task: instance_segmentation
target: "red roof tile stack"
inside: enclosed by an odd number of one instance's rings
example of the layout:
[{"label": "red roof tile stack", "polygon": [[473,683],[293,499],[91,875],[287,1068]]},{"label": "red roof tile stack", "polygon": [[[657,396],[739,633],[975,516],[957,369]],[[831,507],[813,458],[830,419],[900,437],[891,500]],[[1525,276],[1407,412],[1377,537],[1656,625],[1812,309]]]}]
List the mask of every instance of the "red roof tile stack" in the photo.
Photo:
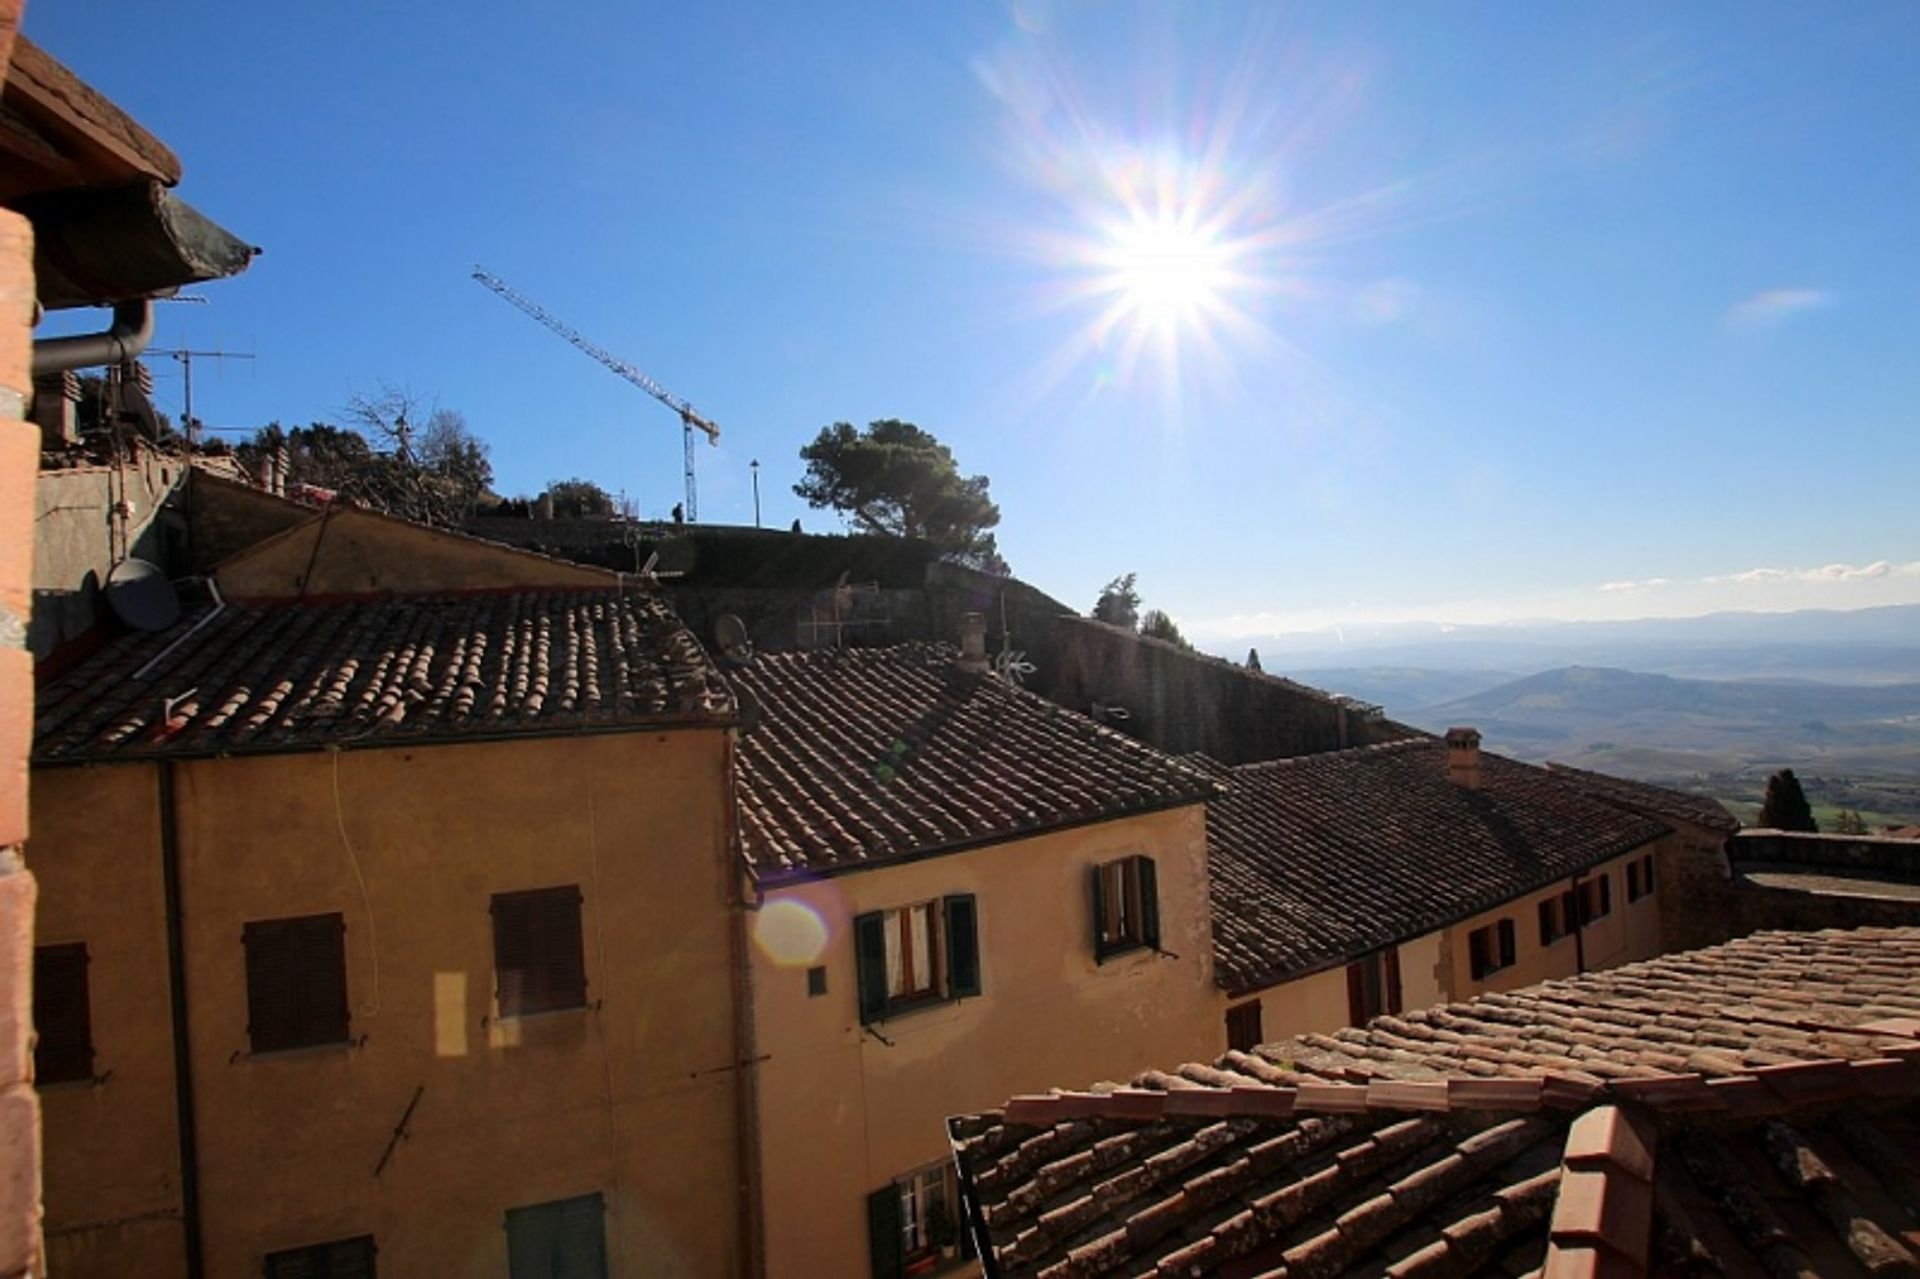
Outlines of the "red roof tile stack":
[{"label": "red roof tile stack", "polygon": [[1668,833],[1665,824],[1591,797],[1585,788],[1540,768],[1481,751],[1478,788],[1469,789],[1448,780],[1445,743],[1425,738],[1230,768],[1191,756],[1226,787],[1208,806],[1208,837],[1217,980],[1234,993],[1253,990],[1325,968],[1472,916],[1629,851]]},{"label": "red roof tile stack", "polygon": [[742,830],[748,867],[762,881],[855,870],[897,858],[949,850],[1203,800],[1215,786],[1197,770],[992,675],[960,672],[951,646],[918,643],[886,648],[764,653],[727,673],[762,708],[760,723],[743,737],[738,758]]},{"label": "red roof tile stack", "polygon": [[501,734],[551,734],[642,725],[733,722],[734,701],[698,642],[658,596],[609,589],[378,597],[364,600],[203,606],[165,632],[125,635],[40,692],[36,706],[35,761],[56,762],[311,749],[328,745],[397,743]]},{"label": "red roof tile stack", "polygon": [[1132,1087],[1014,1099],[1004,1110],[950,1121],[970,1214],[984,1244],[989,1274],[1039,1276],[1270,1274],[1817,1274],[1914,1273],[1920,1256],[1920,928],[1808,934],[1775,933],[1320,1037],[1296,1039],[1136,1079]]}]

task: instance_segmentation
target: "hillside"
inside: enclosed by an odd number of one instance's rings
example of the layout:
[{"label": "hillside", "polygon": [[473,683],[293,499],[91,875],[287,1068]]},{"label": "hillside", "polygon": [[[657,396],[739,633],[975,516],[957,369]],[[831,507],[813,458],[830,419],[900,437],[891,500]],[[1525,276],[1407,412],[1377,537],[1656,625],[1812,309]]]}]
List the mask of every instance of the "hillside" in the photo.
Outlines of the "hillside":
[{"label": "hillside", "polygon": [[1712,793],[1740,808],[1756,803],[1767,774],[1784,765],[1797,769],[1817,806],[1860,808],[1872,821],[1920,820],[1920,684],[1837,685],[1805,680],[1696,680],[1603,667],[1573,666],[1524,677],[1460,698],[1408,711],[1405,717],[1435,731],[1457,723],[1479,727],[1490,748],[1532,759],[1552,759]]}]

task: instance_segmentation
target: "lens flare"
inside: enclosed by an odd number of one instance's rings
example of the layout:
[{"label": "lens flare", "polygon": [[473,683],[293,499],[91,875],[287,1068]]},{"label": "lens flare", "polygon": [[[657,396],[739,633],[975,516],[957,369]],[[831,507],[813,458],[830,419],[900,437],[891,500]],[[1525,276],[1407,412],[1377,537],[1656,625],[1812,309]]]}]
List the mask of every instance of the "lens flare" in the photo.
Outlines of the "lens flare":
[{"label": "lens flare", "polygon": [[816,964],[826,948],[830,934],[827,925],[813,909],[801,902],[789,899],[778,899],[765,904],[755,917],[754,934],[756,943],[771,960],[784,967],[803,967]]},{"label": "lens flare", "polygon": [[1111,242],[1099,256],[1110,272],[1108,288],[1118,295],[1118,304],[1138,323],[1161,331],[1199,324],[1218,311],[1231,281],[1228,248],[1190,218],[1163,214],[1151,217],[1138,216],[1111,231]]}]

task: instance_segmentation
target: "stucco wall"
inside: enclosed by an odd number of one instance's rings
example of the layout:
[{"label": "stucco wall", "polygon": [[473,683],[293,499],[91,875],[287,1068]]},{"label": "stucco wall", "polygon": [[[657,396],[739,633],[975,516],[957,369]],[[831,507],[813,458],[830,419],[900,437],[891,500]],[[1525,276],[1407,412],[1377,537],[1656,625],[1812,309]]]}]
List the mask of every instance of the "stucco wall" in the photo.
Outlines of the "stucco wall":
[{"label": "stucco wall", "polygon": [[[737,1273],[742,1263],[724,801],[725,733],[704,730],[186,762],[175,766],[182,904],[207,1275],[257,1276],[265,1251],[371,1232],[384,1274],[503,1273],[507,1208],[599,1191],[608,1198],[607,1239],[615,1273],[701,1276]],[[58,810],[39,849],[55,920],[95,950],[95,1040],[115,1077],[70,1096],[49,1092],[49,1128],[58,1147],[112,1123],[154,1168],[170,1160],[164,1107],[134,1096],[131,1081],[162,1073],[152,1021],[166,1006],[109,993],[137,978],[118,971],[136,936],[150,953],[157,837],[136,796],[154,791],[155,765],[41,772]],[[250,1055],[242,930],[247,921],[335,911],[345,916],[352,1045]],[[495,1017],[490,894],[563,884],[580,885],[589,1008],[505,1021]],[[113,1161],[64,1158],[49,1169],[49,1198],[60,1221],[100,1218]],[[101,1237],[93,1251],[72,1240],[65,1275],[126,1274]],[[372,1175],[416,1087],[425,1089],[386,1170]],[[142,980],[166,966],[146,955]]]},{"label": "stucco wall", "polygon": [[201,572],[282,531],[318,517],[316,510],[232,480],[224,479],[197,468],[192,473],[186,498],[192,571]]},{"label": "stucco wall", "polygon": [[92,628],[103,605],[100,595],[115,561],[113,552],[118,540],[112,509],[118,500],[127,502],[126,530],[130,555],[157,563],[169,573],[183,571],[184,522],[162,511],[184,478],[185,462],[135,442],[123,465],[92,465],[42,472],[34,488],[33,566],[33,611],[28,643],[35,656],[45,658],[64,642]]},{"label": "stucco wall", "polygon": [[[1611,878],[1611,913],[1580,928],[1578,938],[1571,933],[1543,946],[1538,923],[1538,903],[1566,892],[1570,881],[1563,881],[1443,930],[1442,986],[1446,1001],[1464,1000],[1486,992],[1511,990],[1552,979],[1650,958],[1663,952],[1660,922],[1660,897],[1670,890],[1662,874],[1666,859],[1667,837],[1587,871],[1580,879],[1593,880],[1604,874]],[[1516,963],[1476,981],[1471,974],[1470,932],[1506,917],[1515,921]],[[1651,851],[1656,859],[1656,891],[1632,903],[1627,902],[1626,863]]]},{"label": "stucco wall", "polygon": [[519,587],[604,587],[616,584],[619,576],[611,571],[578,566],[361,511],[335,508],[317,519],[295,527],[219,565],[214,573],[224,593],[235,598],[274,598],[293,595],[325,596],[463,589],[503,589]]},{"label": "stucco wall", "polygon": [[[1202,807],[1198,805],[774,891],[759,911],[768,944],[754,946],[756,1044],[768,1057],[759,1070],[769,1276],[863,1275],[869,1267],[865,1197],[903,1173],[947,1157],[946,1116],[999,1104],[1019,1092],[1126,1078],[1143,1069],[1216,1054],[1225,1042],[1211,982]],[[874,1027],[891,1045],[861,1030],[850,922],[860,912],[907,905],[953,893],[977,894],[983,994],[898,1016]],[[1138,950],[1096,965],[1092,951],[1088,867],[1136,852],[1156,858],[1163,947],[1178,959]],[[826,995],[808,997],[804,952],[791,964],[776,962],[776,930],[791,926],[801,908],[825,924]]]}]

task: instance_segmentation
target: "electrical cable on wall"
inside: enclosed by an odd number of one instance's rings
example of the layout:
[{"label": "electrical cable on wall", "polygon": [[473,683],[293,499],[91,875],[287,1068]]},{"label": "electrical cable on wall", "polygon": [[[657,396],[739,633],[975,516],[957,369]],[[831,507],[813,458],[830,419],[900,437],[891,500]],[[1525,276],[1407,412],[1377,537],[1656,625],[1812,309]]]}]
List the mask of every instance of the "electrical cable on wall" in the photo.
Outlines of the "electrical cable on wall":
[{"label": "electrical cable on wall", "polygon": [[362,1004],[360,1010],[365,1016],[378,1017],[380,1010],[380,977],[376,922],[370,896],[360,863],[346,829],[340,783],[340,750],[335,748],[332,753],[332,786],[337,829],[359,888],[367,921],[372,971],[372,1001],[370,1005]]},{"label": "electrical cable on wall", "polygon": [[[615,1202],[612,1216],[616,1255],[625,1255],[622,1223],[625,1210],[620,1196],[621,1182],[621,1150],[610,1048],[607,1041],[605,1019],[595,1015],[594,1022],[601,1041],[610,1154],[611,1188]],[[586,804],[591,883],[595,904],[593,916],[597,964],[602,984],[608,980],[597,844],[597,826],[592,772],[586,773]]]}]

